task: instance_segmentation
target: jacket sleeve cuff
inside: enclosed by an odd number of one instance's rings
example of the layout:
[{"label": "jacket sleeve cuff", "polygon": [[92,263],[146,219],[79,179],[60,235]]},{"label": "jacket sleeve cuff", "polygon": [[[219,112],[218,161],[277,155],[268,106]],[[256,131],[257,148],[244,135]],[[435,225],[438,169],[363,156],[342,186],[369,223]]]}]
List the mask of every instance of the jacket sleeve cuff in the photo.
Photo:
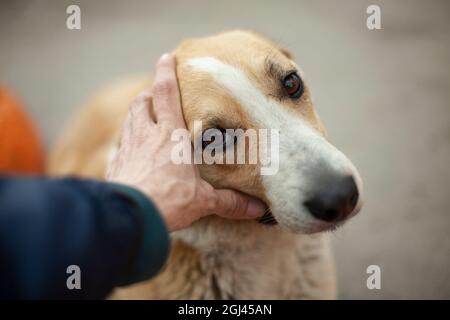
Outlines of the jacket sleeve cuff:
[{"label": "jacket sleeve cuff", "polygon": [[111,186],[112,191],[122,196],[128,200],[134,208],[134,212],[139,222],[140,228],[140,239],[135,257],[130,269],[118,283],[119,287],[146,280],[156,275],[162,268],[168,258],[170,247],[170,240],[168,230],[159,211],[149,198],[139,191],[133,188],[120,184],[112,183]]}]

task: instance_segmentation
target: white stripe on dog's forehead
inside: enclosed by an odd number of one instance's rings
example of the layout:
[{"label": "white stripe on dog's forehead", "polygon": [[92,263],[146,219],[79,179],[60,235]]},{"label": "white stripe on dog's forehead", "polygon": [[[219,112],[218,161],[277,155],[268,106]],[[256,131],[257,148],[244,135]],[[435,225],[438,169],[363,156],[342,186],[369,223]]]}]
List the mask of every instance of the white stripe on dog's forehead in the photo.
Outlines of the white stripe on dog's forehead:
[{"label": "white stripe on dog's forehead", "polygon": [[261,126],[268,129],[273,128],[278,129],[284,117],[282,107],[272,99],[262,93],[252,82],[242,70],[212,57],[202,57],[189,59],[187,64],[191,66],[194,70],[208,73],[232,95],[252,118]]}]

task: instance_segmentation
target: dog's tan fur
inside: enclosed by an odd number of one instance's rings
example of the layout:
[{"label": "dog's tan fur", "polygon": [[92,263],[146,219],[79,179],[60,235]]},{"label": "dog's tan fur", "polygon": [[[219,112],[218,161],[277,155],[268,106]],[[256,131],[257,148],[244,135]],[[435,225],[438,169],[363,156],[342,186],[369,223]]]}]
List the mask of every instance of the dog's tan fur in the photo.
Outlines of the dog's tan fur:
[{"label": "dog's tan fur", "polygon": [[[201,220],[188,229],[175,234],[170,258],[163,272],[153,280],[117,290],[114,298],[166,299],[236,298],[241,299],[282,299],[309,298],[330,299],[335,297],[335,278],[333,260],[324,234],[305,235],[293,234],[277,226],[265,226],[252,221],[233,221],[215,217],[210,217]],[[257,124],[252,122],[234,99],[226,95],[207,74],[194,73],[183,63],[192,57],[208,55],[240,67],[259,86],[272,86],[270,80],[261,83],[262,74],[258,67],[248,62],[254,60],[252,55],[269,56],[280,64],[290,64],[290,54],[273,43],[253,33],[237,31],[206,38],[187,40],[174,51],[178,64],[177,71],[185,120],[190,131],[194,120],[201,119],[207,123],[209,115],[213,114],[224,121],[224,127],[238,126],[244,128],[257,128]],[[127,78],[104,89],[85,106],[66,130],[49,157],[49,172],[58,175],[74,174],[85,177],[103,178],[110,151],[117,145],[122,121],[126,115],[130,102],[137,93],[152,86],[147,78]],[[255,196],[267,201],[264,188],[256,171],[258,167],[254,165],[228,166],[211,166],[201,165],[200,170],[203,177],[216,187],[230,187]],[[324,134],[324,129],[314,110],[309,91],[306,87],[301,110],[287,102],[286,107],[303,118],[313,127]],[[216,94],[204,95],[205,89]]]}]

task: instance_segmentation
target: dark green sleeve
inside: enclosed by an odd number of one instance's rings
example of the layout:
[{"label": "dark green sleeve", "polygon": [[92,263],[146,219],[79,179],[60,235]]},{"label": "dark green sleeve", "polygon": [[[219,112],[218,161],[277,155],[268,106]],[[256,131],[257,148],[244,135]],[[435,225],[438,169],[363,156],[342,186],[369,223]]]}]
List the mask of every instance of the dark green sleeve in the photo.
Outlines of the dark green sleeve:
[{"label": "dark green sleeve", "polygon": [[118,194],[128,199],[133,207],[139,222],[140,230],[140,243],[132,268],[127,276],[123,278],[120,285],[126,285],[137,282],[146,280],[158,273],[168,258],[170,241],[169,240],[168,231],[158,209],[144,194],[133,188],[119,184],[110,184],[111,188]]},{"label": "dark green sleeve", "polygon": [[[71,178],[59,179],[9,177],[0,177],[0,299],[98,299],[106,297],[115,287],[126,285],[145,280],[156,275],[165,263],[169,252],[169,234],[162,218],[157,209],[147,197],[135,189],[122,185],[96,181]],[[67,281],[71,274],[67,271],[69,266],[76,266],[81,272],[81,288],[68,288]]]}]

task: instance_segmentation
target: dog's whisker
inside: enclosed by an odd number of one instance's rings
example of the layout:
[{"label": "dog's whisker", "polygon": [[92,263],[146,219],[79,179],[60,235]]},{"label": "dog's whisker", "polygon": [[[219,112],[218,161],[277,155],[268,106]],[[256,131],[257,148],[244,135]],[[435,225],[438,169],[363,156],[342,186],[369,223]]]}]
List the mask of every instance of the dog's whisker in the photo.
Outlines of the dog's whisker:
[{"label": "dog's whisker", "polygon": [[258,220],[259,222],[264,224],[271,225],[277,224],[277,222],[272,213],[269,207],[265,211],[264,215]]}]

